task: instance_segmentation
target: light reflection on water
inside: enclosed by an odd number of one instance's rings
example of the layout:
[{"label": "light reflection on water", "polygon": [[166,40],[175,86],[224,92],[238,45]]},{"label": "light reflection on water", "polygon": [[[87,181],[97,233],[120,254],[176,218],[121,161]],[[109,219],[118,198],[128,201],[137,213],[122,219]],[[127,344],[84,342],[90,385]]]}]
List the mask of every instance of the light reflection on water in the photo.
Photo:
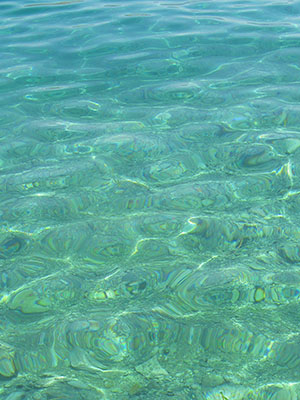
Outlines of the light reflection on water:
[{"label": "light reflection on water", "polygon": [[183,399],[297,400],[300,396],[298,310],[300,292],[299,203],[299,55],[297,33],[300,8],[298,2],[229,2],[167,1],[161,2],[29,1],[0,3],[2,23],[0,121],[0,309],[0,394],[4,400],[93,399]]}]

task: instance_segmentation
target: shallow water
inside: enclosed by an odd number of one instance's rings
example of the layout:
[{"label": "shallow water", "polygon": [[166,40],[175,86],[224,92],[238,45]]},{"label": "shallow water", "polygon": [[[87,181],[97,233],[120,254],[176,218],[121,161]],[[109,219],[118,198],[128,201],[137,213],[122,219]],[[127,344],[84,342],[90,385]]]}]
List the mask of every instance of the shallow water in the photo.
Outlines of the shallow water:
[{"label": "shallow water", "polygon": [[6,400],[148,399],[245,400],[300,400],[300,349],[299,312],[300,290],[300,180],[300,98],[299,1],[107,1],[5,0],[0,3],[1,28],[0,63],[0,202],[0,398]]}]

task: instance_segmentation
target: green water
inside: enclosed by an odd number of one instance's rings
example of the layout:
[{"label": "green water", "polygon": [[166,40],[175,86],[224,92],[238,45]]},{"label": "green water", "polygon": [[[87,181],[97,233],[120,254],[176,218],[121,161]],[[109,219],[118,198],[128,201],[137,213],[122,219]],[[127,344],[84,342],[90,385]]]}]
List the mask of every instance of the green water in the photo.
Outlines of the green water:
[{"label": "green water", "polygon": [[259,1],[188,1],[4,0],[0,4],[0,228],[0,399],[7,400],[157,400],[295,400],[300,399],[300,104],[300,1]]}]

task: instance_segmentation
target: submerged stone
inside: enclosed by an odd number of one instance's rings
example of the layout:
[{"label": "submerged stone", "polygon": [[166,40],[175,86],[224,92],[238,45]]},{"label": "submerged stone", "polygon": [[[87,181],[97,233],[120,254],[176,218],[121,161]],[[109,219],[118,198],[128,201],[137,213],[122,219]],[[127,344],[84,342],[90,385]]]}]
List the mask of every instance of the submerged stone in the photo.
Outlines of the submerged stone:
[{"label": "submerged stone", "polygon": [[14,360],[14,352],[1,348],[0,349],[0,378],[11,378],[17,374],[17,372]]},{"label": "submerged stone", "polygon": [[12,298],[9,302],[9,308],[13,310],[18,310],[25,314],[29,314],[42,313],[49,311],[51,307],[51,303],[49,299],[41,296],[32,289],[24,289],[19,292],[14,296]]}]

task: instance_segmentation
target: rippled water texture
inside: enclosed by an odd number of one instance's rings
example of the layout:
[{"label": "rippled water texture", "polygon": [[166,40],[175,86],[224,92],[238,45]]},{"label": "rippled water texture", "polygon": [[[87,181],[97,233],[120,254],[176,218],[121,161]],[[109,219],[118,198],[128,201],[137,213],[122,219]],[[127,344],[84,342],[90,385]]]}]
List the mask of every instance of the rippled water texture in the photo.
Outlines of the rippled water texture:
[{"label": "rippled water texture", "polygon": [[4,400],[178,400],[300,400],[300,221],[300,40],[300,2],[295,0],[163,1],[35,0],[2,0],[0,4],[0,205],[0,398]]}]

